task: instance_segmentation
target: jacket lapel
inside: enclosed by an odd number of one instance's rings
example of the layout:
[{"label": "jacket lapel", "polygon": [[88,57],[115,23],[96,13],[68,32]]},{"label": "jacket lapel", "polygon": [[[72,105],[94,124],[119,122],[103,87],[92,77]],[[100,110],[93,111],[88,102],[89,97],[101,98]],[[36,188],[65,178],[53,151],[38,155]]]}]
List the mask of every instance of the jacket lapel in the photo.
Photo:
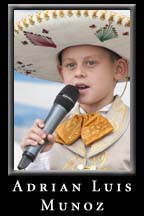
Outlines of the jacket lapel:
[{"label": "jacket lapel", "polygon": [[87,154],[87,158],[89,158],[105,150],[115,143],[124,133],[128,127],[130,119],[129,110],[129,108],[122,102],[120,97],[118,95],[115,100],[111,106],[106,116],[106,118],[110,121],[114,128],[114,130],[113,132],[102,139],[92,144],[89,148],[89,150]]}]

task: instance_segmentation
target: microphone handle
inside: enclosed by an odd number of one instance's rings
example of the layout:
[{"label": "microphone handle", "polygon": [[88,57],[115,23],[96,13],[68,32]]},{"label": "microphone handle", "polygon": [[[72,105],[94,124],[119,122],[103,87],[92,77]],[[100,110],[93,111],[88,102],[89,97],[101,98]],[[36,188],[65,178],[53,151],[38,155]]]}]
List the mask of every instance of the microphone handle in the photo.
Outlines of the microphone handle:
[{"label": "microphone handle", "polygon": [[[44,121],[45,126],[44,126],[43,130],[48,134],[52,134],[60,122],[64,117],[67,113],[66,109],[60,105],[58,104],[53,104],[53,105],[48,115]],[[28,146],[24,152],[23,154],[26,154],[27,156],[31,156],[33,161],[37,155],[46,143],[47,145],[48,143],[48,141],[46,137],[44,144],[39,144],[36,146]]]},{"label": "microphone handle", "polygon": [[[58,104],[54,103],[48,115],[44,121],[45,125],[43,129],[47,134],[52,134],[60,122],[65,116],[67,114],[67,110],[62,106]],[[48,144],[48,141],[46,137],[45,140],[44,144],[39,144],[35,146],[29,145],[23,153],[22,158],[18,166],[19,169],[22,169],[26,167],[29,163],[34,161],[37,155],[42,149],[44,146],[44,145]]]}]

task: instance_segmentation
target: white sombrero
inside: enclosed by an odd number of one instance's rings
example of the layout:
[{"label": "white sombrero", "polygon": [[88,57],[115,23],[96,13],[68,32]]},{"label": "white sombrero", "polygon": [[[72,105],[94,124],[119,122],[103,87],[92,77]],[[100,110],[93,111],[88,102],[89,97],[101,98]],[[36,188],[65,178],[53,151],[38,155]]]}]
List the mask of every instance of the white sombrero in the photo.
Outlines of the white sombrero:
[{"label": "white sombrero", "polygon": [[[31,15],[22,18],[14,24],[14,69],[17,71],[31,76],[49,80],[52,81],[62,81],[57,71],[57,54],[62,50],[67,47],[78,45],[87,44],[95,45],[104,47],[109,49],[117,53],[121,56],[129,61],[130,57],[130,18],[123,15],[106,10],[45,10],[41,11],[38,11]],[[128,72],[128,77],[130,76]]]}]

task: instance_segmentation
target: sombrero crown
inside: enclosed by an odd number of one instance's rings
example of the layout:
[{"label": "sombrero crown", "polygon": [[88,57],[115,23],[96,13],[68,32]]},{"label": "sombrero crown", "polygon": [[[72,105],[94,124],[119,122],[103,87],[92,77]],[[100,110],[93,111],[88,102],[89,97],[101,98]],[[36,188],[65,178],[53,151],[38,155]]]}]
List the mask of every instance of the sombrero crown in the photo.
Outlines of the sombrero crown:
[{"label": "sombrero crown", "polygon": [[[62,50],[67,47],[78,45],[87,44],[95,45],[107,48],[115,52],[125,59],[129,62],[130,56],[130,18],[107,10],[42,10],[44,11],[39,11],[31,15],[24,17],[15,23],[14,28],[14,69],[22,73],[36,77],[53,81],[62,81],[57,72],[57,54]],[[129,78],[129,72],[128,75]]]}]

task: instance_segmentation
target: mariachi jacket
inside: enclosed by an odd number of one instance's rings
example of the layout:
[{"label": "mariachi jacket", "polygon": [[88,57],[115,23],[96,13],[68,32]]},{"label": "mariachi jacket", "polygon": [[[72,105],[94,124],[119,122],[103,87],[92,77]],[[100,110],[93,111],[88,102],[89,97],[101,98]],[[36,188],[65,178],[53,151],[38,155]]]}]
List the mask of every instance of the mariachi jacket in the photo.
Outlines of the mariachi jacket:
[{"label": "mariachi jacket", "polygon": [[[130,111],[128,107],[124,104],[118,95],[107,112],[106,117],[111,123],[114,129],[112,133],[97,141],[93,143],[88,147],[86,147],[81,139],[79,139],[71,145],[66,145],[55,143],[49,152],[40,153],[34,162],[29,166],[28,171],[46,171],[53,170],[58,172],[65,171],[80,171],[105,172],[128,172],[132,171],[132,163],[130,160],[130,115]],[[78,103],[73,109],[66,117],[64,120],[69,118],[76,114],[80,114]]]}]

